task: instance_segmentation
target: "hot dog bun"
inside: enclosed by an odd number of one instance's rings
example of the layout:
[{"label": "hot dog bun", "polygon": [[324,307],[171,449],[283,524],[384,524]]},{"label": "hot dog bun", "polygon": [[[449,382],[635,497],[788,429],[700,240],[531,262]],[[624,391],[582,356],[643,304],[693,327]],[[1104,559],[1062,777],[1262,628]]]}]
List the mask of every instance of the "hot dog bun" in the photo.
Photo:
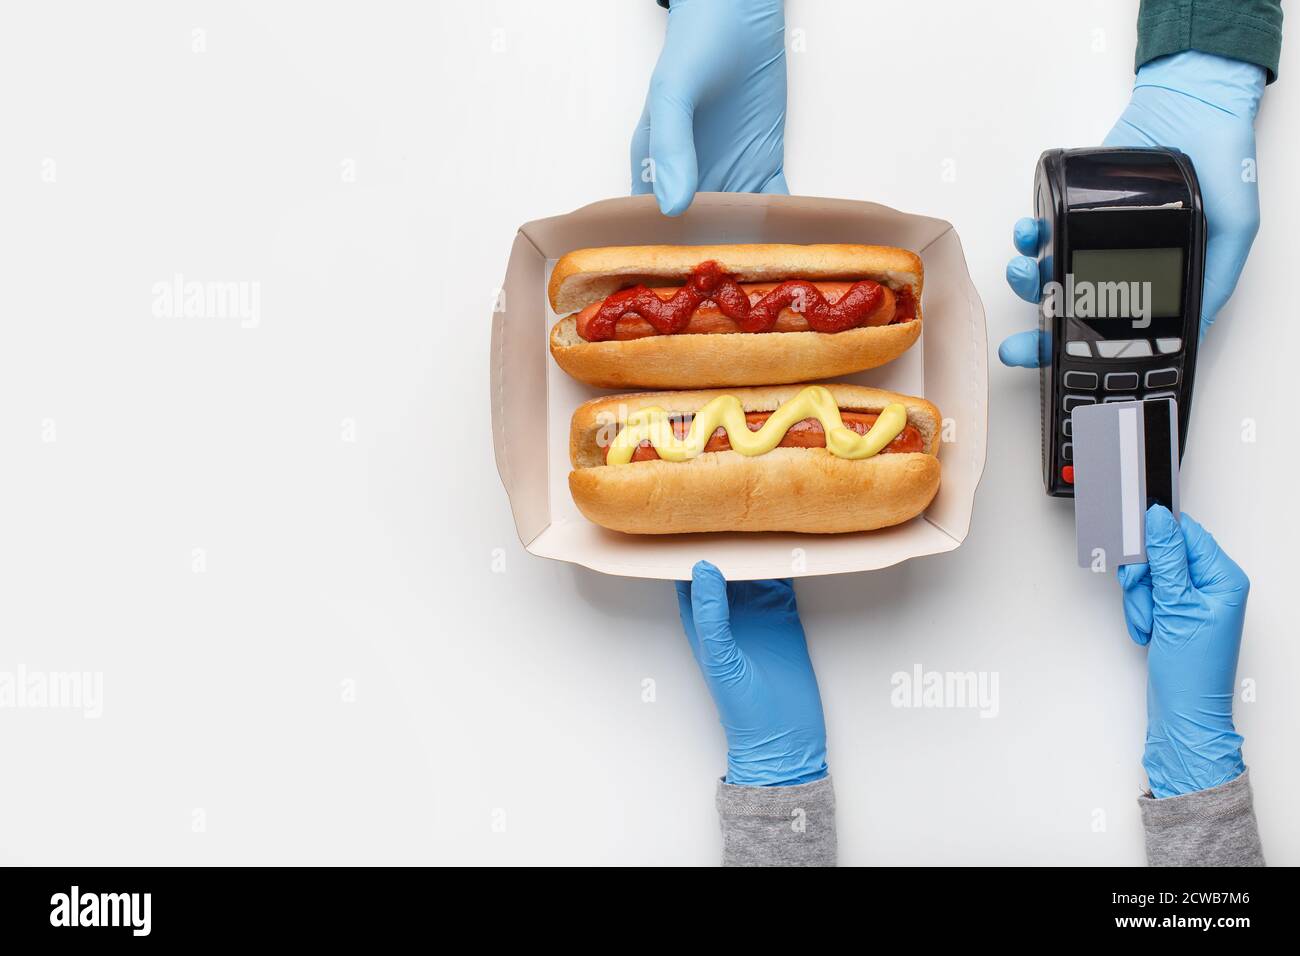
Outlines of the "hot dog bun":
[{"label": "hot dog bun", "polygon": [[839,458],[822,448],[779,448],[750,458],[733,451],[704,453],[684,463],[658,460],[609,466],[605,464],[606,447],[618,423],[638,409],[657,405],[673,413],[692,414],[719,394],[735,395],[747,411],[772,411],[802,390],[802,385],[620,395],[590,401],[577,408],[571,421],[569,488],[583,516],[604,527],[625,533],[652,534],[717,531],[774,531],[830,533],[872,530],[898,524],[923,512],[939,488],[940,468],[937,454],[941,421],[938,409],[927,400],[862,386],[832,384],[827,386],[841,408],[875,412],[896,401],[907,408],[908,422],[916,427],[925,441],[925,453],[882,454],[858,462]]},{"label": "hot dog bun", "polygon": [[[801,382],[847,374],[883,365],[905,352],[920,336],[923,265],[914,253],[894,247],[847,244],[742,244],[702,246],[630,246],[583,249],[568,253],[557,262],[547,287],[551,308],[562,317],[552,328],[549,347],[559,366],[576,379],[600,387],[690,388]],[[572,314],[631,285],[667,286],[684,284],[699,264],[714,259],[739,282],[768,282],[796,279],[835,281],[874,280],[894,290],[910,289],[916,305],[914,321],[875,327],[860,327],[837,333],[787,332],[659,335],[627,341],[588,342],[579,337]]]}]

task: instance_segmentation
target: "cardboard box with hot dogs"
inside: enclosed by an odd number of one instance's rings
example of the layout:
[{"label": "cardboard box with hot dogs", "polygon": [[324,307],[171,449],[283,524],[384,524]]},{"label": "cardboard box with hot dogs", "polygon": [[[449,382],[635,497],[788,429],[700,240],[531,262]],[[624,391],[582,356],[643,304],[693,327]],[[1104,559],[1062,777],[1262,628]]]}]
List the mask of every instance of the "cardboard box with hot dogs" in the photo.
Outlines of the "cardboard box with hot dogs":
[{"label": "cardboard box with hot dogs", "polygon": [[649,196],[610,200],[520,227],[493,318],[491,385],[495,452],[521,540],[528,551],[614,574],[683,580],[701,556],[713,561],[729,579],[801,576],[873,569],[957,547],[965,537],[986,452],[987,374],[984,316],[956,235],[949,223],[857,201],[701,193],[685,216],[661,217]]}]

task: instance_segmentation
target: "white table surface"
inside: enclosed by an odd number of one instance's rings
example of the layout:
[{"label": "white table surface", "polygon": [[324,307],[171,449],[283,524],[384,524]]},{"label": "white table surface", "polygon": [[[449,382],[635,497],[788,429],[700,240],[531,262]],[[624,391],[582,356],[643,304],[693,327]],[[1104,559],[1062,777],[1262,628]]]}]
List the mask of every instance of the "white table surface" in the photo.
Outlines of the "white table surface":
[{"label": "white table surface", "polygon": [[[724,761],[724,735],[681,632],[671,585],[611,578],[527,555],[518,542],[492,459],[487,384],[490,307],[518,224],[627,191],[627,145],[660,43],[665,15],[650,0],[154,5],[132,16],[89,2],[76,14],[37,4],[9,11],[1,36],[0,252],[3,256],[0,431],[5,447],[0,515],[0,672],[101,674],[102,717],[74,708],[1,707],[0,862],[53,864],[295,862],[716,863],[720,848],[712,791]],[[1126,637],[1115,581],[1074,568],[1071,506],[1041,494],[1036,375],[993,365],[988,463],[969,538],[958,551],[873,573],[803,581],[797,591],[826,706],[843,863],[1140,863],[1145,654]],[[789,0],[787,26],[803,30],[807,52],[790,55],[787,180],[796,192],[872,200],[954,222],[989,316],[990,345],[1034,320],[1003,282],[1013,220],[1027,211],[1034,163],[1043,148],[1098,143],[1127,102],[1137,0],[1067,4]],[[1258,120],[1263,226],[1237,294],[1202,352],[1182,500],[1251,574],[1253,589],[1239,674],[1256,698],[1236,705],[1269,861],[1299,864],[1296,673],[1293,477],[1300,459],[1284,416],[1297,355],[1294,220],[1300,187],[1284,166],[1297,149],[1300,47],[1292,43]],[[890,675],[915,668],[998,674],[998,713],[893,708]],[[153,286],[180,273],[188,280],[259,283],[259,319],[156,317]]]}]

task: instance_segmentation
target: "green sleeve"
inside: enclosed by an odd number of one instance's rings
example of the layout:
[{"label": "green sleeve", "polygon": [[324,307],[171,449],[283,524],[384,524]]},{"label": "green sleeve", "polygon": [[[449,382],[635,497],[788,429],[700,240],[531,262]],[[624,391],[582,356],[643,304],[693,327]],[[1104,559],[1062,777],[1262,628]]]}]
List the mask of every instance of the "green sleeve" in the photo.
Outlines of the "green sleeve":
[{"label": "green sleeve", "polygon": [[1155,58],[1188,50],[1196,50],[1259,65],[1266,69],[1269,84],[1276,79],[1279,63],[1282,21],[1281,0],[1141,0],[1138,22],[1138,38],[1135,69]]}]

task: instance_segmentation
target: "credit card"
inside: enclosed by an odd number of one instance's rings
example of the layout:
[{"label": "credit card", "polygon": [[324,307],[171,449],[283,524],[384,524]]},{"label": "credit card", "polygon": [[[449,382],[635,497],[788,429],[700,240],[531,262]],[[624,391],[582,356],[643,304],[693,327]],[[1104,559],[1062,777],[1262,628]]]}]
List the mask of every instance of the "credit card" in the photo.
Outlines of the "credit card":
[{"label": "credit card", "polygon": [[1079,406],[1071,414],[1077,554],[1079,566],[1103,572],[1121,565],[1145,562],[1145,513],[1152,504],[1162,504],[1178,517],[1178,409],[1173,398]]}]

